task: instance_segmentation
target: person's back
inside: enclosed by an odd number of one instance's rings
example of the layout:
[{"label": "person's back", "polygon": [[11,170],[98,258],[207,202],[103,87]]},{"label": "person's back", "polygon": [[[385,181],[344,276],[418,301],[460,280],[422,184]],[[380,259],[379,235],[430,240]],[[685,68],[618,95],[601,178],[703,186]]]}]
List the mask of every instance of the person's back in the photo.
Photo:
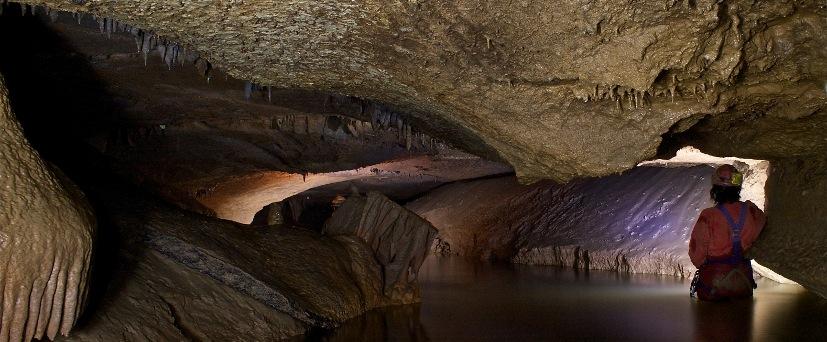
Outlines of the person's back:
[{"label": "person's back", "polygon": [[697,293],[699,300],[714,300],[751,296],[754,286],[751,264],[743,255],[752,245],[767,222],[764,214],[753,202],[740,202],[740,193],[743,177],[732,165],[724,165],[717,169],[713,177],[713,188],[710,194],[716,203],[716,207],[705,209],[701,214],[693,230],[689,246],[689,255],[693,263],[699,270],[693,283],[693,293]]}]

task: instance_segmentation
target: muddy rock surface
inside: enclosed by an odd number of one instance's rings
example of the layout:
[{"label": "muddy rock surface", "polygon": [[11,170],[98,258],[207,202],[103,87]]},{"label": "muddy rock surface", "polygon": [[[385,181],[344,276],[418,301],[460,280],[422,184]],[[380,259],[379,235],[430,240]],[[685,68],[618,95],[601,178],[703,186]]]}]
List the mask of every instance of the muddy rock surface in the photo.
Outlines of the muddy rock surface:
[{"label": "muddy rock surface", "polygon": [[218,340],[227,341],[243,341],[253,337],[272,340],[281,339],[302,333],[307,329],[303,323],[234,289],[219,283],[214,279],[191,269],[153,250],[147,250],[137,259],[133,259],[128,272],[124,271],[116,292],[99,303],[99,310],[67,337],[58,339],[62,341],[115,341],[119,340],[142,341]]}]

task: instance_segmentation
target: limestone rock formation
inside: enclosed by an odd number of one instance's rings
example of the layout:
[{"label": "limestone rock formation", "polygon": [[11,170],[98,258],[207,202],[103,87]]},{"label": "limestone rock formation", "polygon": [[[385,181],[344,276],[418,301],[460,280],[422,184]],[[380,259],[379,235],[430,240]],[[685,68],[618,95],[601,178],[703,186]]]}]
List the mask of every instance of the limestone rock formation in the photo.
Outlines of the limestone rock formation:
[{"label": "limestone rock formation", "polygon": [[[739,126],[737,139],[746,143],[758,127],[774,132],[761,138],[771,145],[798,133],[772,127],[793,125],[824,137],[805,122],[824,122],[825,39],[826,13],[820,1],[672,1],[648,0],[631,4],[613,1],[570,0],[553,2],[523,1],[515,4],[496,1],[411,2],[342,1],[249,2],[228,4],[172,3],[161,0],[135,2],[26,0],[24,4],[42,4],[71,12],[86,12],[142,29],[196,51],[216,67],[256,84],[332,91],[378,101],[406,109],[414,125],[472,151],[508,161],[523,181],[550,178],[560,181],[576,177],[605,175],[627,169],[656,154],[663,135],[685,132],[709,116],[712,122],[705,131],[722,138],[733,124]],[[810,147],[783,143],[784,153],[812,154]],[[823,151],[823,139],[807,139]],[[757,151],[782,152],[772,147]],[[743,155],[768,160],[767,156]]]},{"label": "limestone rock formation", "polygon": [[396,293],[404,293],[408,296],[416,297],[417,289],[415,282],[419,269],[429,252],[437,230],[427,221],[376,192],[370,192],[366,197],[352,196],[341,206],[325,224],[324,234],[334,236],[354,236],[362,239],[369,245],[382,268],[384,294],[389,295]]},{"label": "limestone rock formation", "polygon": [[398,294],[384,295],[381,269],[370,248],[358,238],[346,236],[324,236],[316,232],[289,226],[271,227],[253,227],[185,212],[124,187],[112,186],[95,194],[107,199],[105,208],[121,241],[110,281],[92,316],[67,339],[81,341],[120,340],[245,340],[280,339],[301,334],[312,328],[328,329],[374,308],[419,300]]},{"label": "limestone rock formation", "polygon": [[95,221],[84,195],[59,170],[50,168],[28,144],[10,106],[4,82],[0,77],[0,207],[0,272],[0,341],[28,341],[34,338],[53,338],[58,334],[68,334],[83,310],[86,296],[93,237],[95,233]]},{"label": "limestone rock formation", "polygon": [[511,177],[450,184],[405,206],[427,219],[440,229],[440,239],[450,246],[450,250],[461,255],[510,260],[519,263],[552,265],[588,269],[614,270],[624,272],[666,274],[682,277],[688,276],[695,270],[687,256],[689,235],[700,210],[710,206],[708,178],[713,168],[704,165],[678,168],[640,167],[621,175],[573,182],[564,185],[542,182],[529,186],[521,186]]},{"label": "limestone rock formation", "polygon": [[[817,203],[794,207],[800,194],[780,187],[788,180],[803,193],[808,183],[819,188],[826,178],[818,167],[827,149],[827,93],[824,86],[827,79],[827,10],[821,0],[754,1],[750,0],[642,0],[631,3],[608,0],[520,1],[360,1],[220,2],[22,0],[24,14],[46,4],[52,17],[55,9],[95,15],[105,36],[116,36],[119,27],[138,38],[134,53],[114,57],[145,59],[148,53],[158,53],[169,68],[178,61],[194,64],[210,81],[216,68],[245,81],[242,98],[250,99],[254,91],[283,87],[350,95],[399,109],[406,124],[397,119],[397,137],[407,147],[412,144],[411,125],[432,136],[489,159],[506,161],[513,166],[521,183],[548,178],[557,181],[619,173],[655,156],[666,156],[689,144],[709,153],[766,160],[783,166],[772,174],[776,185],[769,198],[770,232],[766,250],[755,251],[773,267],[790,267],[792,277],[824,294],[827,282],[815,272],[827,259],[815,246],[823,245],[823,222],[815,217]],[[394,125],[386,115],[380,115],[384,125]],[[795,175],[795,165],[804,165],[801,175]],[[341,131],[354,132],[345,121]],[[786,266],[791,258],[801,264]],[[370,116],[363,110],[353,116]],[[789,248],[799,244],[812,248]]]},{"label": "limestone rock formation", "polygon": [[268,225],[280,225],[284,223],[283,211],[283,207],[281,202],[274,202],[266,207],[267,212],[267,216],[266,220]]},{"label": "limestone rock formation", "polygon": [[827,238],[827,216],[825,216],[825,203],[827,203],[827,162],[822,157],[808,160],[789,159],[773,163],[768,181],[768,220],[767,227],[753,248],[752,255],[758,262],[795,281],[819,294],[823,297],[827,297],[827,263],[827,250],[823,247]]},{"label": "limestone rock formation", "polygon": [[[391,109],[365,100],[299,89],[257,89],[247,101],[240,92],[243,82],[214,70],[208,83],[190,62],[169,69],[155,57],[144,63],[142,53],[136,53],[132,30],[124,31],[124,25],[110,36],[101,34],[95,19],[87,15],[78,21],[64,13],[55,23],[40,9],[21,18],[13,3],[0,6],[8,9],[0,22],[0,30],[25,31],[27,35],[10,35],[7,44],[17,46],[20,53],[0,55],[0,70],[4,71],[22,110],[21,122],[31,133],[32,144],[48,157],[72,155],[75,151],[53,151],[45,146],[57,140],[92,146],[111,159],[118,173],[160,194],[187,209],[247,224],[262,206],[327,183],[352,179],[369,182],[374,178],[394,177],[394,182],[407,184],[406,198],[458,177],[484,176],[486,168],[466,161],[448,158],[455,150],[417,130],[410,134],[410,125]],[[62,90],[44,101],[37,95],[41,86],[28,81],[36,80]],[[60,114],[48,115],[52,103],[61,103]],[[489,162],[499,172],[510,172],[510,167]],[[419,177],[416,168],[428,168],[430,177]],[[400,161],[395,165],[383,165],[388,161]]]},{"label": "limestone rock formation", "polygon": [[119,286],[107,295],[96,308],[96,312],[68,337],[57,339],[61,341],[170,341],[199,340],[234,341],[255,339],[268,340],[278,340],[303,333],[307,328],[302,322],[212,278],[175,261],[156,251],[150,249],[122,260],[129,261],[130,268],[124,268],[117,273]]}]

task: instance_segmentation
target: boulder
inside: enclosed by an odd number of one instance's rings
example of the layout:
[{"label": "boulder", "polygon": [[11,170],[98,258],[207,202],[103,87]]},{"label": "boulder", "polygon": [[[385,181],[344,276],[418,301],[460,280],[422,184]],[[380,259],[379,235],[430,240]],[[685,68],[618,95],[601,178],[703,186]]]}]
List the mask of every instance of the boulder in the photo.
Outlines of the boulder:
[{"label": "boulder", "polygon": [[409,295],[418,293],[418,288],[415,282],[420,267],[429,252],[437,230],[427,221],[377,192],[371,192],[366,196],[352,196],[339,207],[325,224],[324,233],[330,236],[356,236],[365,241],[373,252],[382,269],[384,294],[391,295],[398,291]]}]

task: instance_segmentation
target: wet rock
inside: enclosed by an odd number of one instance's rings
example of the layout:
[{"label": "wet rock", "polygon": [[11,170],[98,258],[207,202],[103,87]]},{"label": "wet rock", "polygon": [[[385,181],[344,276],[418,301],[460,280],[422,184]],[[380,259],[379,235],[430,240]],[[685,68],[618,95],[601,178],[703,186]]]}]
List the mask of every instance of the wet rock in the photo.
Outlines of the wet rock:
[{"label": "wet rock", "polygon": [[389,295],[396,293],[404,293],[408,296],[416,297],[418,287],[415,282],[420,266],[428,254],[437,231],[431,224],[414,213],[400,206],[377,192],[371,192],[366,196],[351,196],[333,215],[325,224],[324,233],[331,236],[354,236],[362,239],[369,245],[382,268],[384,294]]},{"label": "wet rock", "polygon": [[28,144],[10,106],[4,81],[0,76],[0,202],[3,209],[0,213],[0,286],[3,292],[0,298],[0,341],[16,341],[46,338],[53,339],[58,333],[67,335],[83,310],[88,288],[89,268],[96,223],[84,194],[56,168],[50,168]]},{"label": "wet rock", "polygon": [[330,331],[314,331],[308,334],[310,340],[318,340],[330,342],[369,341],[407,341],[411,342],[422,341],[429,341],[427,332],[420,321],[420,305],[401,305],[373,310],[358,318],[347,322],[337,329]]}]

